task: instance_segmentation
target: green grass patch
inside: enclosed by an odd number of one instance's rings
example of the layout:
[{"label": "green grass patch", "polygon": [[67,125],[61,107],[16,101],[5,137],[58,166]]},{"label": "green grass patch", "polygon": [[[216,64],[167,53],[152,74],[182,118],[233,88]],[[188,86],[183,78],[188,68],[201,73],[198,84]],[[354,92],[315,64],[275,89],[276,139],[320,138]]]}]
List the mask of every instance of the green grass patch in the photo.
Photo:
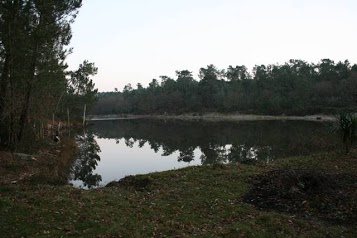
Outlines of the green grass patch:
[{"label": "green grass patch", "polygon": [[81,190],[67,186],[29,185],[0,185],[0,224],[2,237],[187,237],[357,237],[356,225],[332,224],[314,217],[306,218],[287,213],[259,209],[243,201],[243,197],[252,187],[252,180],[258,175],[272,170],[288,168],[303,168],[331,170],[337,173],[355,173],[357,161],[355,154],[345,155],[331,154],[295,158],[291,158],[268,165],[246,165],[190,167],[183,169],[137,176],[119,182],[116,186],[91,190]]}]

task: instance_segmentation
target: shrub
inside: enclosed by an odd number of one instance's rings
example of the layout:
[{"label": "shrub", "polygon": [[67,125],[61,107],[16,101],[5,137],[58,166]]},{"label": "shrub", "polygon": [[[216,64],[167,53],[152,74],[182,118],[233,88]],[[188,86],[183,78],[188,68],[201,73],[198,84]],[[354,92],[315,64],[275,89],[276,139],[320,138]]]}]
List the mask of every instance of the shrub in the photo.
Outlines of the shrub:
[{"label": "shrub", "polygon": [[341,112],[340,114],[336,116],[337,118],[334,128],[337,133],[339,134],[344,145],[346,154],[349,153],[350,149],[357,138],[357,133],[356,135],[357,129],[357,119],[354,115],[353,113]]}]

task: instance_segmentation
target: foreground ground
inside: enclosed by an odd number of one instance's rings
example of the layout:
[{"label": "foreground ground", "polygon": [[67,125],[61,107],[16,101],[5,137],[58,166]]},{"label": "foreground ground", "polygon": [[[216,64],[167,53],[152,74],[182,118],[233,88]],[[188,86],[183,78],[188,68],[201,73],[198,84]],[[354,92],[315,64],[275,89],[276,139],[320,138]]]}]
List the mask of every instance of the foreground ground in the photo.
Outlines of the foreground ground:
[{"label": "foreground ground", "polygon": [[[194,167],[178,170],[125,178],[119,182],[112,182],[109,187],[92,190],[81,190],[66,186],[38,185],[38,178],[34,175],[22,180],[15,178],[16,173],[21,174],[23,169],[44,165],[44,161],[12,162],[2,156],[0,165],[2,176],[0,183],[0,227],[1,237],[357,237],[357,155],[355,151],[347,156],[337,153],[316,155],[307,157],[291,158],[268,165],[245,165]],[[9,172],[12,177],[6,176]]]}]

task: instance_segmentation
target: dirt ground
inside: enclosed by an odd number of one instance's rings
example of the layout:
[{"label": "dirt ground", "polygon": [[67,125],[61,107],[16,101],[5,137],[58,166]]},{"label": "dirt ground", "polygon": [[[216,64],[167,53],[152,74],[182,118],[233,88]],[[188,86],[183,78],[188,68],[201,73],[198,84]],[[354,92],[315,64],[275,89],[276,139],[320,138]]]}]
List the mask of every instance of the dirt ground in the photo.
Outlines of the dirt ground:
[{"label": "dirt ground", "polygon": [[357,175],[332,173],[321,170],[320,171],[305,169],[278,169],[260,175],[254,178],[252,182],[253,186],[249,192],[244,198],[245,202],[250,203],[263,210],[271,210],[314,219],[317,218],[333,224],[350,225],[357,225]]},{"label": "dirt ground", "polygon": [[27,158],[23,158],[9,151],[0,151],[0,185],[15,184],[27,184],[31,183],[36,184],[66,184],[68,179],[68,170],[70,169],[71,165],[75,159],[76,147],[73,140],[64,140],[61,144],[48,146]]}]

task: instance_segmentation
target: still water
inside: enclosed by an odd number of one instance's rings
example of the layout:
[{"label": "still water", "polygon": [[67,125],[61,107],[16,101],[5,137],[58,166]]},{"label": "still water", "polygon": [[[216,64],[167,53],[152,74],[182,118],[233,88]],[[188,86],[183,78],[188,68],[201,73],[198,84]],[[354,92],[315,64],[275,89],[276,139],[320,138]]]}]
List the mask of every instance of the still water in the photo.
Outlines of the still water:
[{"label": "still water", "polygon": [[135,119],[137,120],[95,121],[91,127],[84,133],[77,136],[77,141],[80,149],[79,158],[74,166],[73,181],[74,186],[86,188],[91,188],[104,185],[111,181],[120,179],[126,176],[175,169],[195,165],[203,165],[219,163],[252,163],[261,162],[266,163],[289,156],[305,155],[311,153],[335,149],[338,143],[330,132],[330,125],[322,122],[292,121],[220,122],[195,121]]}]

